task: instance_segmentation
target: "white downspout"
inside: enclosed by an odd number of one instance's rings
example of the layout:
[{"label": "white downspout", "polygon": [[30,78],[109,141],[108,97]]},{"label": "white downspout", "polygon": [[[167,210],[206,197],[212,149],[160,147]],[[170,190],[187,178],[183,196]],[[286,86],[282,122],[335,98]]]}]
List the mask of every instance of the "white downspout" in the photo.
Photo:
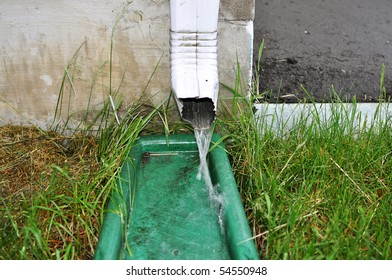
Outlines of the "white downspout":
[{"label": "white downspout", "polygon": [[171,84],[182,118],[190,123],[195,127],[202,128],[209,127],[215,118],[215,114],[217,107],[219,84],[217,58],[217,31],[219,8],[219,0],[170,0],[171,16],[171,29],[170,33],[171,37],[170,43],[171,61]]}]

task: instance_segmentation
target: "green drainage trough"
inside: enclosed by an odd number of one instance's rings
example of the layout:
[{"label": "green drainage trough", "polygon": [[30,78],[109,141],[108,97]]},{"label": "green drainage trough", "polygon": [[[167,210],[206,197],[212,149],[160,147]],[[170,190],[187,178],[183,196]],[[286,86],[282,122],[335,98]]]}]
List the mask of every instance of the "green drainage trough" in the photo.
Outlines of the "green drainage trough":
[{"label": "green drainage trough", "polygon": [[[246,259],[255,260],[259,258],[255,247],[244,211],[241,200],[224,147],[220,144],[209,153],[209,167],[213,184],[217,186],[219,192],[223,197],[223,219],[224,225],[222,229],[219,223],[217,210],[211,206],[207,190],[203,179],[199,180],[196,177],[199,165],[199,156],[194,135],[173,135],[168,138],[159,135],[140,138],[122,167],[118,188],[113,194],[107,208],[108,212],[105,217],[94,259],[129,259],[152,260],[162,259],[166,260],[219,259]],[[219,136],[215,134],[212,140],[213,144],[219,141]]]}]

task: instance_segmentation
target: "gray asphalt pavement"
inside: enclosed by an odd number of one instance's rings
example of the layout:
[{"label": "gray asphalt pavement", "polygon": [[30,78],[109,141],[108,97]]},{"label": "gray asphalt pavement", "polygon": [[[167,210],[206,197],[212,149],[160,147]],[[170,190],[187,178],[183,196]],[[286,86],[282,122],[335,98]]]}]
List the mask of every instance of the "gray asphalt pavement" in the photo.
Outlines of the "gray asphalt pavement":
[{"label": "gray asphalt pavement", "polygon": [[380,98],[380,80],[382,64],[385,64],[386,71],[385,84],[388,98],[392,91],[392,83],[391,79],[392,69],[392,1],[388,0],[256,0],[255,35],[255,63],[257,63],[257,51],[263,37],[265,41],[265,47],[261,64],[262,70],[260,74],[261,89],[272,89],[272,94],[265,95],[265,100],[273,101],[296,102],[307,96],[301,88],[301,84],[305,87],[315,101],[331,101],[332,84],[339,97],[345,100],[350,100],[355,96],[358,101],[367,102],[374,102]]}]

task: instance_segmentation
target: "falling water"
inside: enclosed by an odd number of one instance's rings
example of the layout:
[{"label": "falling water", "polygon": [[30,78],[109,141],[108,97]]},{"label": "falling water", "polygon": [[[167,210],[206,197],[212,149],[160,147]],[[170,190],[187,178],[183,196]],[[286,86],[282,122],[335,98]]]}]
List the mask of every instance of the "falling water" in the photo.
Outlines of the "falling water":
[{"label": "falling water", "polygon": [[217,188],[213,185],[210,174],[207,161],[207,156],[212,135],[211,128],[205,129],[199,129],[195,128],[194,133],[195,131],[195,136],[198,147],[199,152],[200,162],[197,178],[199,180],[201,180],[203,176],[206,186],[208,192],[211,205],[215,208],[218,214],[218,221],[220,225],[222,233],[224,231],[223,218],[223,199],[222,195],[218,193]]}]

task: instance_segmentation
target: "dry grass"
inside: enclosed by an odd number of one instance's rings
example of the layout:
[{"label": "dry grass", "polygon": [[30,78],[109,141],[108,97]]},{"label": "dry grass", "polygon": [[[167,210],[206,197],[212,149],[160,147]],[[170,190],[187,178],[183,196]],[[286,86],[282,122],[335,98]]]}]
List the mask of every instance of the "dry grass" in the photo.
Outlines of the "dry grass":
[{"label": "dry grass", "polygon": [[[98,146],[94,138],[84,135],[78,135],[67,137],[54,132],[45,132],[34,127],[8,126],[0,127],[0,191],[2,202],[0,206],[1,217],[0,226],[3,232],[0,244],[0,259],[39,258],[69,258],[61,256],[60,251],[76,241],[72,240],[77,237],[79,245],[88,247],[93,245],[92,236],[98,237],[98,231],[87,233],[88,228],[99,228],[99,214],[96,215],[83,211],[77,213],[79,218],[88,222],[91,226],[83,227],[75,220],[75,211],[78,207],[72,209],[65,201],[75,198],[75,182],[84,182],[87,187],[86,181],[92,182],[100,167],[96,154]],[[67,255],[77,258],[91,258],[91,250],[71,251]],[[95,189],[82,190],[89,195],[79,196],[87,198],[93,202],[97,196]],[[39,254],[27,248],[27,242],[32,239],[30,247],[45,243]]]},{"label": "dry grass", "polygon": [[2,197],[21,192],[29,192],[45,190],[52,176],[53,166],[60,166],[68,169],[71,176],[76,177],[85,169],[97,170],[99,165],[95,157],[95,150],[97,146],[94,138],[83,135],[69,137],[63,136],[54,132],[45,132],[34,127],[8,126],[0,127],[0,184]]}]

